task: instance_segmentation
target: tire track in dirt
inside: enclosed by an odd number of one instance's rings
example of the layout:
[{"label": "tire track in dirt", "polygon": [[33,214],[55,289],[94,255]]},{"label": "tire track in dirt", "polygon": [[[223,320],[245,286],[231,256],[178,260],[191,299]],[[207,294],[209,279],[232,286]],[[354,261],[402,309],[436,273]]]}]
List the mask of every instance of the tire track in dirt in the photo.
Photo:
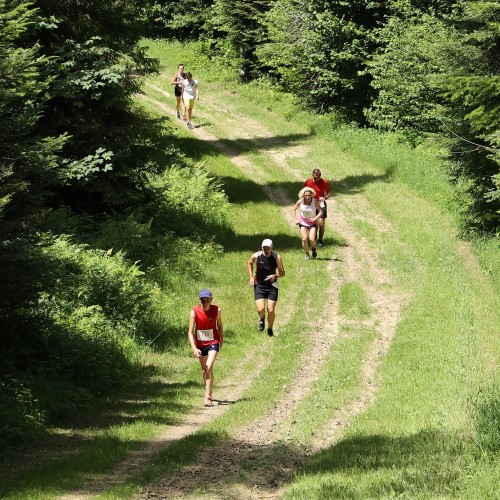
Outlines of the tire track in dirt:
[{"label": "tire track in dirt", "polygon": [[[166,481],[162,481],[145,489],[140,498],[196,498],[201,484],[206,498],[276,498],[282,495],[285,483],[309,455],[334,444],[352,419],[361,413],[374,401],[379,382],[377,378],[377,369],[394,336],[404,298],[394,290],[390,278],[377,262],[375,249],[371,248],[366,241],[357,237],[354,229],[348,222],[344,208],[350,206],[348,212],[356,208],[352,196],[350,201],[343,199],[344,207],[337,202],[334,209],[336,230],[348,243],[341,251],[340,265],[331,260],[326,268],[332,278],[327,294],[331,298],[322,312],[320,321],[307,334],[313,337],[312,344],[298,366],[307,366],[307,375],[302,371],[296,374],[292,383],[293,391],[286,389],[271,412],[237,432],[233,439],[199,453],[194,464],[182,468]],[[353,402],[334,413],[315,440],[299,448],[286,445],[285,429],[281,427],[308,393],[319,378],[322,364],[327,358],[332,346],[341,335],[342,318],[338,314],[338,293],[344,280],[363,283],[373,309],[372,320],[368,324],[376,329],[378,334],[365,354],[362,363],[359,395]],[[270,199],[276,200],[278,195],[280,204],[290,207],[294,201],[287,199],[286,193],[277,193],[264,184],[263,175],[257,167],[241,162],[236,151],[229,150],[232,161],[259,182]],[[394,230],[383,218],[372,211],[366,214],[379,231],[385,232]],[[228,151],[228,147],[206,132],[199,129],[193,131],[198,138],[219,144],[222,152]],[[238,461],[256,463],[255,467],[244,473],[237,466]],[[268,150],[270,156],[276,155],[278,165],[282,164],[286,155],[282,151]],[[283,215],[290,224],[294,226],[290,208],[283,208]],[[301,175],[287,167],[287,174],[299,182]],[[365,201],[362,209],[368,211],[369,207]],[[340,277],[334,271],[335,266],[339,267]],[[259,125],[259,136],[264,132]],[[366,326],[366,322],[359,322],[361,326]],[[369,280],[364,279],[365,274],[369,275]],[[357,203],[363,199],[358,195]],[[246,120],[240,117],[240,124]]]},{"label": "tire track in dirt", "polygon": [[237,371],[233,373],[230,379],[226,379],[217,385],[217,393],[225,395],[224,400],[214,399],[214,405],[210,408],[199,407],[195,409],[177,424],[166,427],[162,432],[144,446],[130,452],[111,472],[91,477],[79,490],[60,497],[61,500],[81,500],[91,498],[105,490],[120,484],[135,472],[141,468],[148,466],[160,452],[172,444],[189,435],[196,433],[204,425],[213,419],[222,415],[229,409],[230,405],[236,402],[250,386],[253,381],[265,367],[268,363],[268,359],[264,355],[258,358],[248,362],[246,364],[254,363],[254,367],[246,377],[243,374],[245,367],[243,366]]},{"label": "tire track in dirt", "polygon": [[[225,413],[231,404],[237,401],[251,385],[252,383],[265,368],[270,360],[266,357],[260,356],[260,358],[252,361],[256,366],[245,378],[241,370],[232,374],[231,379],[238,382],[224,381],[217,385],[217,393],[225,394],[225,400],[214,399],[215,405],[209,409],[205,408],[196,409],[188,415],[178,424],[167,428],[144,446],[130,452],[111,472],[93,476],[77,491],[58,497],[62,500],[82,500],[91,498],[105,490],[122,483],[129,476],[142,467],[148,466],[160,452],[172,444],[185,437],[198,431],[202,426]],[[239,156],[238,152],[220,142],[216,137],[205,133],[203,140],[214,142],[223,153],[232,158],[232,162],[239,168],[247,172],[251,172],[255,179],[260,172],[252,163]],[[142,94],[140,98],[156,107],[161,111],[167,114],[171,113],[171,108],[163,103]],[[280,315],[281,325],[285,326],[290,319],[293,311],[289,308],[284,308]],[[148,84],[155,91],[170,98],[170,94],[159,87]],[[272,193],[265,183],[262,177],[259,183],[269,197]],[[274,198],[283,198],[284,194],[274,193]]]}]

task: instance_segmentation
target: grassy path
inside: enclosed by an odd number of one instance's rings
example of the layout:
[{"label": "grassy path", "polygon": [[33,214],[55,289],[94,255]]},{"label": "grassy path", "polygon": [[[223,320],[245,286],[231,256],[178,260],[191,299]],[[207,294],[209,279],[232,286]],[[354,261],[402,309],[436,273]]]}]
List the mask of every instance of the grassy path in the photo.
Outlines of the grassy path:
[{"label": "grassy path", "polygon": [[[360,413],[373,401],[377,386],[376,368],[381,357],[387,350],[395,331],[402,298],[395,293],[387,294],[381,292],[390,284],[390,279],[375,261],[373,249],[368,249],[366,242],[357,239],[336,202],[331,208],[336,215],[336,234],[345,242],[339,251],[324,250],[322,254],[331,255],[317,259],[327,279],[325,296],[329,298],[318,312],[316,302],[303,304],[304,317],[317,319],[308,325],[305,334],[311,341],[307,349],[300,353],[299,368],[271,410],[245,426],[237,428],[232,438],[205,450],[196,460],[196,464],[188,466],[161,484],[158,494],[163,498],[186,497],[199,480],[205,485],[205,492],[218,493],[221,486],[219,479],[212,487],[209,480],[212,476],[225,478],[224,495],[248,497],[279,494],[279,488],[309,455],[336,442],[352,417]],[[325,419],[320,434],[312,439],[303,440],[304,451],[295,453],[291,463],[289,451],[284,452],[283,443],[296,447],[290,436],[292,427],[290,420],[323,375],[325,361],[329,358],[332,347],[340,341],[357,340],[359,327],[371,333],[363,341],[359,386],[350,396],[344,395],[347,405],[339,407],[329,419]],[[221,416],[229,406],[219,405],[209,412],[196,410],[175,427],[167,429],[149,444],[133,453],[109,474],[93,480],[77,492],[61,497],[67,500],[87,498],[124,480],[133,468],[144,464],[163,448],[199,429],[210,420]],[[256,162],[248,159],[235,148],[228,145],[200,126],[193,131],[195,137],[210,144],[231,158],[231,162],[245,175],[253,179],[271,201],[280,204],[283,218],[294,231],[291,209],[294,199],[283,189],[273,190],[266,181],[266,170]],[[363,273],[367,274],[369,282],[366,293],[374,311],[370,318],[350,319],[339,313],[339,293],[343,282],[364,282]],[[267,167],[274,162],[273,170],[279,169],[300,187],[302,178],[300,173],[287,166],[286,158],[297,158],[306,151],[303,147],[279,145],[279,141],[268,152]],[[238,116],[233,109],[232,114],[240,124],[240,133],[228,128],[232,141],[258,142],[259,138],[271,138],[272,134],[260,123]],[[234,469],[234,478],[228,472],[228,461],[233,463],[233,456],[243,457],[248,449],[252,450],[253,460],[262,463],[260,467],[249,469],[244,481],[240,484],[235,480],[242,470]],[[231,390],[223,382],[220,389],[230,401],[239,399],[244,391],[263,369],[265,365],[261,363],[254,372],[241,379],[234,373],[239,385]],[[147,102],[166,113],[172,111],[168,103],[145,96]],[[152,89],[168,100],[170,94],[151,84]],[[208,103],[208,115],[214,117],[217,112]],[[349,325],[350,333],[342,332],[343,321]],[[300,266],[300,273],[308,273],[305,263]],[[285,327],[287,316],[279,322]],[[231,488],[227,485],[234,482],[237,486]],[[145,496],[152,495],[150,487]],[[296,300],[288,298],[287,303]]]},{"label": "grassy path", "polygon": [[[212,88],[197,112],[193,134],[228,155],[240,172],[260,187],[273,202],[283,207],[282,217],[291,225],[290,210],[296,188],[315,165],[338,176],[337,192],[331,212],[335,234],[328,264],[322,268],[331,278],[324,293],[329,297],[315,321],[309,324],[314,339],[307,347],[292,381],[274,403],[274,408],[231,434],[229,440],[198,453],[195,463],[182,468],[174,475],[147,488],[143,496],[188,497],[202,493],[217,498],[254,498],[282,496],[323,497],[326,483],[327,497],[341,495],[342,488],[333,466],[320,482],[308,473],[291,488],[283,488],[308,457],[316,457],[311,463],[353,462],[340,448],[336,459],[335,443],[362,432],[367,418],[370,422],[369,436],[392,425],[396,434],[431,433],[444,425],[453,434],[470,430],[467,400],[492,371],[491,358],[498,359],[498,345],[478,355],[471,348],[472,344],[490,343],[498,326],[498,298],[486,279],[467,246],[455,239],[454,230],[444,214],[372,163],[346,153],[341,143],[309,134],[308,130],[263,107],[238,112],[239,101]],[[393,482],[405,491],[455,492],[464,487],[457,470],[465,464],[449,449],[456,438],[444,434],[435,449],[417,454],[414,466],[434,470],[434,478],[425,480],[424,472],[408,476],[395,458],[393,472],[375,474],[375,483]],[[474,310],[468,305],[470,329],[464,337],[464,321],[453,310],[462,287],[473,287],[488,306]],[[356,474],[347,481],[354,495],[372,496],[373,478],[361,482]],[[354,286],[357,302],[366,302],[367,313],[349,313],[345,291]],[[380,365],[398,328],[403,334],[391,362]],[[364,412],[367,417],[360,423],[344,435],[355,417]],[[396,375],[392,369],[404,364],[410,368]],[[444,385],[431,373],[444,373]],[[310,270],[303,265],[298,273],[309,274]],[[434,339],[433,332],[442,332],[442,339]],[[431,281],[442,278],[442,288]],[[307,316],[315,310],[308,303]],[[401,352],[404,342],[413,344]],[[367,440],[367,450],[372,447],[371,438]],[[338,383],[344,375],[348,383]],[[442,299],[447,307],[437,305]],[[377,394],[383,386],[383,397]],[[365,411],[377,402],[371,412]]]},{"label": "grassy path", "polygon": [[[141,498],[375,498],[386,497],[451,498],[494,497],[500,483],[496,464],[474,459],[470,411],[472,397],[495,375],[500,352],[497,336],[500,323],[500,305],[496,288],[466,244],[457,239],[451,217],[438,208],[444,195],[440,183],[426,173],[425,157],[399,147],[390,148],[348,129],[322,130],[322,122],[299,115],[279,96],[242,88],[239,93],[220,84],[198,67],[203,92],[194,112],[192,132],[176,119],[169,81],[171,68],[187,56],[153,44],[159,55],[172,57],[159,77],[149,82],[142,102],[150,111],[169,118],[176,131],[176,144],[220,179],[233,206],[235,239],[224,243],[225,253],[204,275],[223,307],[229,339],[217,362],[215,396],[220,405],[200,410],[199,374],[181,350],[166,355],[164,363],[173,365],[171,379],[162,381],[166,392],[179,392],[178,410],[160,404],[158,412],[171,411],[176,417],[140,436],[130,431],[136,444],[101,472],[72,477],[70,481],[29,489],[7,498]],[[264,237],[272,237],[288,271],[280,292],[275,338],[269,339],[256,332],[256,315],[246,282],[245,261]],[[332,182],[335,197],[329,205],[326,245],[316,261],[304,262],[291,208],[300,187],[315,166]],[[178,389],[180,374],[193,389]],[[417,168],[423,179],[410,179]]]}]

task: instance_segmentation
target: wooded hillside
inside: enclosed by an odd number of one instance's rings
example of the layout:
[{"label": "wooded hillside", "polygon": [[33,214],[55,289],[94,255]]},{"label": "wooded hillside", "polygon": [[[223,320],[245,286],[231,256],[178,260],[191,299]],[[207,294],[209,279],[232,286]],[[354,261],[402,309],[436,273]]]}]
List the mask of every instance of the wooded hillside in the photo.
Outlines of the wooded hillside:
[{"label": "wooded hillside", "polygon": [[[449,161],[449,178],[461,209],[461,232],[473,236],[498,234],[500,215],[500,4],[486,1],[366,1],[231,0],[129,1],[0,0],[0,149],[0,327],[2,343],[0,358],[0,433],[4,441],[15,441],[123,382],[140,366],[140,356],[150,345],[164,349],[184,336],[182,321],[172,311],[175,298],[164,298],[164,290],[189,286],[189,274],[220,253],[223,236],[230,234],[227,198],[217,183],[173,146],[165,120],[150,118],[133,101],[141,89],[143,77],[156,71],[157,64],[139,44],[143,36],[202,42],[204,53],[217,63],[222,61],[245,83],[252,82],[295,94],[306,109],[332,117],[332,121],[399,133],[399,141],[430,145]],[[190,203],[193,192],[205,194]],[[179,279],[179,269],[187,271],[187,278]],[[186,193],[185,176],[192,178]]]},{"label": "wooded hillside", "polygon": [[439,0],[432,1],[406,0],[375,1],[361,0],[352,1],[250,0],[181,1],[174,3],[155,0],[147,12],[150,35],[185,40],[196,38],[205,41],[207,53],[222,60],[241,75],[242,81],[259,80],[292,92],[303,100],[304,105],[321,113],[333,113],[358,124],[401,133],[402,138],[415,144],[432,140],[453,163],[449,174],[463,208],[463,231],[497,231],[500,218],[499,136],[500,98],[500,7],[499,2]]}]

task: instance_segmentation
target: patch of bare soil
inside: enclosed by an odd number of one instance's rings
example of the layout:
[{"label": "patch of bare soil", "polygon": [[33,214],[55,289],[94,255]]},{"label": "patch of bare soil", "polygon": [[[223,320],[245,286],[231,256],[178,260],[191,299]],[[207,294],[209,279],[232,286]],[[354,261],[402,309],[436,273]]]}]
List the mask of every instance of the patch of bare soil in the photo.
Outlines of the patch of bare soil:
[{"label": "patch of bare soil", "polygon": [[[224,499],[241,498],[276,498],[282,496],[285,484],[311,454],[334,444],[353,417],[361,413],[374,401],[380,382],[377,376],[377,368],[394,335],[401,307],[405,300],[395,289],[387,273],[378,263],[376,249],[357,235],[349,220],[353,212],[370,221],[378,231],[393,232],[393,228],[359,196],[353,197],[337,197],[330,210],[335,230],[348,244],[336,250],[341,257],[334,257],[330,249],[320,250],[329,256],[326,270],[332,279],[327,292],[329,299],[319,316],[313,303],[305,303],[304,315],[318,318],[305,333],[312,338],[311,348],[304,352],[299,369],[290,385],[268,414],[238,431],[228,441],[201,451],[192,465],[180,468],[173,476],[145,487],[138,497],[167,499],[199,497]],[[376,330],[378,335],[365,354],[361,370],[361,383],[357,397],[348,405],[333,412],[330,420],[317,434],[314,440],[295,445],[288,440],[287,420],[307,395],[320,376],[322,364],[327,358],[334,343],[343,336],[342,324],[357,325],[338,313],[338,297],[341,283],[354,280],[362,285],[371,301],[373,313],[369,321],[359,322],[359,326],[366,328],[367,323]],[[109,474],[94,478],[79,491],[64,497],[73,500],[91,497],[113,485],[123,482],[129,474],[152,461],[161,450],[183,437],[197,431],[204,424],[222,414],[229,407],[228,403],[236,401],[265,366],[266,357],[255,363],[255,368],[246,378],[241,374],[233,374],[232,381],[218,384],[217,394],[224,394],[224,401],[209,409],[201,408],[193,412],[179,425],[171,426],[145,446],[133,452]],[[293,226],[291,207],[295,200],[290,200],[285,192],[270,191],[265,172],[203,127],[193,129],[193,134],[201,140],[209,141],[230,158],[236,167],[251,175],[271,199],[283,206],[283,216]],[[284,146],[271,148],[267,151],[274,162],[289,178],[301,181],[300,175],[287,165],[287,158],[306,153],[308,149]],[[239,130],[244,138],[254,140],[258,137],[272,137],[262,124],[237,116],[239,126],[231,129],[231,134],[236,137],[234,130]],[[140,96],[165,113],[173,113],[173,107],[144,96]],[[280,321],[285,323],[291,315],[291,310],[280,311]]]}]

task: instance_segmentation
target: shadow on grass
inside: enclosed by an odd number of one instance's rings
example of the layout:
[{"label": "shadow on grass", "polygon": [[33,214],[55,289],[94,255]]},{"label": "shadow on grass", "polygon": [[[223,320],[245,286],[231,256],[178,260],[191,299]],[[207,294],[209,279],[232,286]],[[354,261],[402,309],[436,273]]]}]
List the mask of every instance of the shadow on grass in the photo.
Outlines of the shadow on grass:
[{"label": "shadow on grass", "polygon": [[[262,496],[272,496],[280,487],[294,484],[292,498],[376,498],[413,495],[439,497],[446,494],[451,495],[458,490],[463,469],[462,454],[458,436],[443,432],[423,431],[418,434],[396,437],[374,435],[344,440],[335,446],[312,457],[307,456],[303,448],[278,442],[271,445],[257,445],[230,439],[218,445],[214,457],[218,462],[227,463],[227,470],[238,471],[231,475],[216,475],[218,485],[214,485],[214,471],[197,468],[197,480],[191,485],[182,484],[182,496],[195,495],[201,484],[209,488],[215,487],[222,491],[233,486],[244,485],[248,491],[259,491]],[[208,433],[198,433],[193,437],[185,438],[163,452],[154,469],[136,478],[135,485],[153,483],[146,490],[167,499],[170,485],[177,486],[169,479],[155,481],[155,477],[165,476],[177,466],[191,463],[198,449],[216,443],[221,437]]]},{"label": "shadow on grass", "polygon": [[[224,242],[224,252],[237,252],[248,251],[248,259],[251,254],[259,250],[263,239],[268,238],[272,239],[275,251],[279,253],[284,251],[293,250],[302,251],[301,246],[301,238],[298,228],[295,237],[288,234],[280,233],[269,234],[263,233],[252,235],[239,235],[234,238]],[[324,241],[326,247],[318,250],[318,260],[331,260],[320,256],[322,252],[328,252],[334,247],[347,246],[344,240],[335,236],[326,234]]]},{"label": "shadow on grass", "polygon": [[[253,181],[228,176],[219,178],[228,197],[230,202],[234,204],[252,202],[257,203],[270,201],[280,206],[288,206],[280,202],[283,196],[277,196],[276,199],[270,199],[264,191]],[[338,182],[330,182],[333,197],[337,194],[350,195],[356,194],[362,191],[364,186],[376,182],[386,182],[391,179],[390,175],[383,174],[379,175],[367,175],[349,176]],[[290,201],[289,205],[291,210],[295,202],[298,198],[298,193],[303,186],[303,182],[291,181],[282,181],[267,184],[271,191],[282,194],[286,192]]]},{"label": "shadow on grass", "polygon": [[[452,495],[458,491],[463,471],[464,445],[455,434],[436,431],[423,431],[417,434],[398,437],[374,435],[344,439],[334,446],[311,457],[302,446],[294,446],[279,442],[268,445],[253,444],[228,438],[223,432],[202,432],[170,442],[150,466],[125,479],[128,486],[142,487],[160,498],[172,498],[171,484],[177,489],[177,482],[167,478],[177,467],[195,462],[198,451],[209,446],[216,446],[212,457],[226,470],[235,472],[216,476],[211,468],[198,467],[196,481],[182,482],[182,496],[192,496],[199,493],[200,484],[219,490],[243,484],[248,490],[271,495],[280,487],[293,486],[296,498],[374,498],[415,495],[432,496]],[[49,461],[43,468],[15,481],[10,476],[0,489],[0,494],[29,492],[35,488],[39,492],[50,492],[63,489],[72,490],[85,478],[108,470],[132,449],[145,444],[140,441],[128,442],[113,436],[104,436],[88,444],[83,441],[79,444],[81,453],[75,453],[65,456],[56,449],[58,459]],[[245,403],[241,401],[219,401],[226,405]],[[112,450],[112,453],[100,455],[101,449]],[[160,383],[153,390],[164,390]]]},{"label": "shadow on grass", "polygon": [[201,387],[199,382],[172,383],[161,381],[167,374],[150,365],[141,369],[135,381],[121,389],[117,389],[113,395],[95,399],[93,403],[77,410],[55,424],[53,430],[37,437],[24,445],[5,449],[0,459],[3,479],[0,488],[0,499],[7,492],[18,491],[23,484],[39,487],[47,487],[51,485],[60,485],[61,477],[68,476],[68,482],[77,482],[79,474],[98,473],[107,469],[132,449],[138,447],[145,442],[129,440],[126,436],[120,437],[121,429],[136,424],[175,425],[191,410],[191,406],[178,401],[190,401],[189,392],[194,387]]},{"label": "shadow on grass", "polygon": [[[292,145],[298,145],[313,135],[312,134],[293,134],[269,136],[258,137],[245,139],[241,138],[235,139],[199,139],[195,137],[188,137],[178,138],[177,140],[182,149],[195,151],[199,149],[200,143],[204,143],[207,147],[225,154],[232,157],[251,152],[270,150],[278,148],[285,148]],[[209,122],[203,122],[196,125],[194,128],[202,128],[211,125]]]},{"label": "shadow on grass", "polygon": [[[406,495],[436,495],[451,494],[457,489],[463,473],[464,444],[456,434],[430,430],[425,430],[415,434],[396,437],[380,435],[371,435],[345,439],[329,449],[316,455],[303,467],[301,477],[311,486],[307,478],[319,478],[324,475],[321,480],[315,480],[321,495],[326,498],[367,498]],[[363,473],[378,472],[363,482]]]}]

